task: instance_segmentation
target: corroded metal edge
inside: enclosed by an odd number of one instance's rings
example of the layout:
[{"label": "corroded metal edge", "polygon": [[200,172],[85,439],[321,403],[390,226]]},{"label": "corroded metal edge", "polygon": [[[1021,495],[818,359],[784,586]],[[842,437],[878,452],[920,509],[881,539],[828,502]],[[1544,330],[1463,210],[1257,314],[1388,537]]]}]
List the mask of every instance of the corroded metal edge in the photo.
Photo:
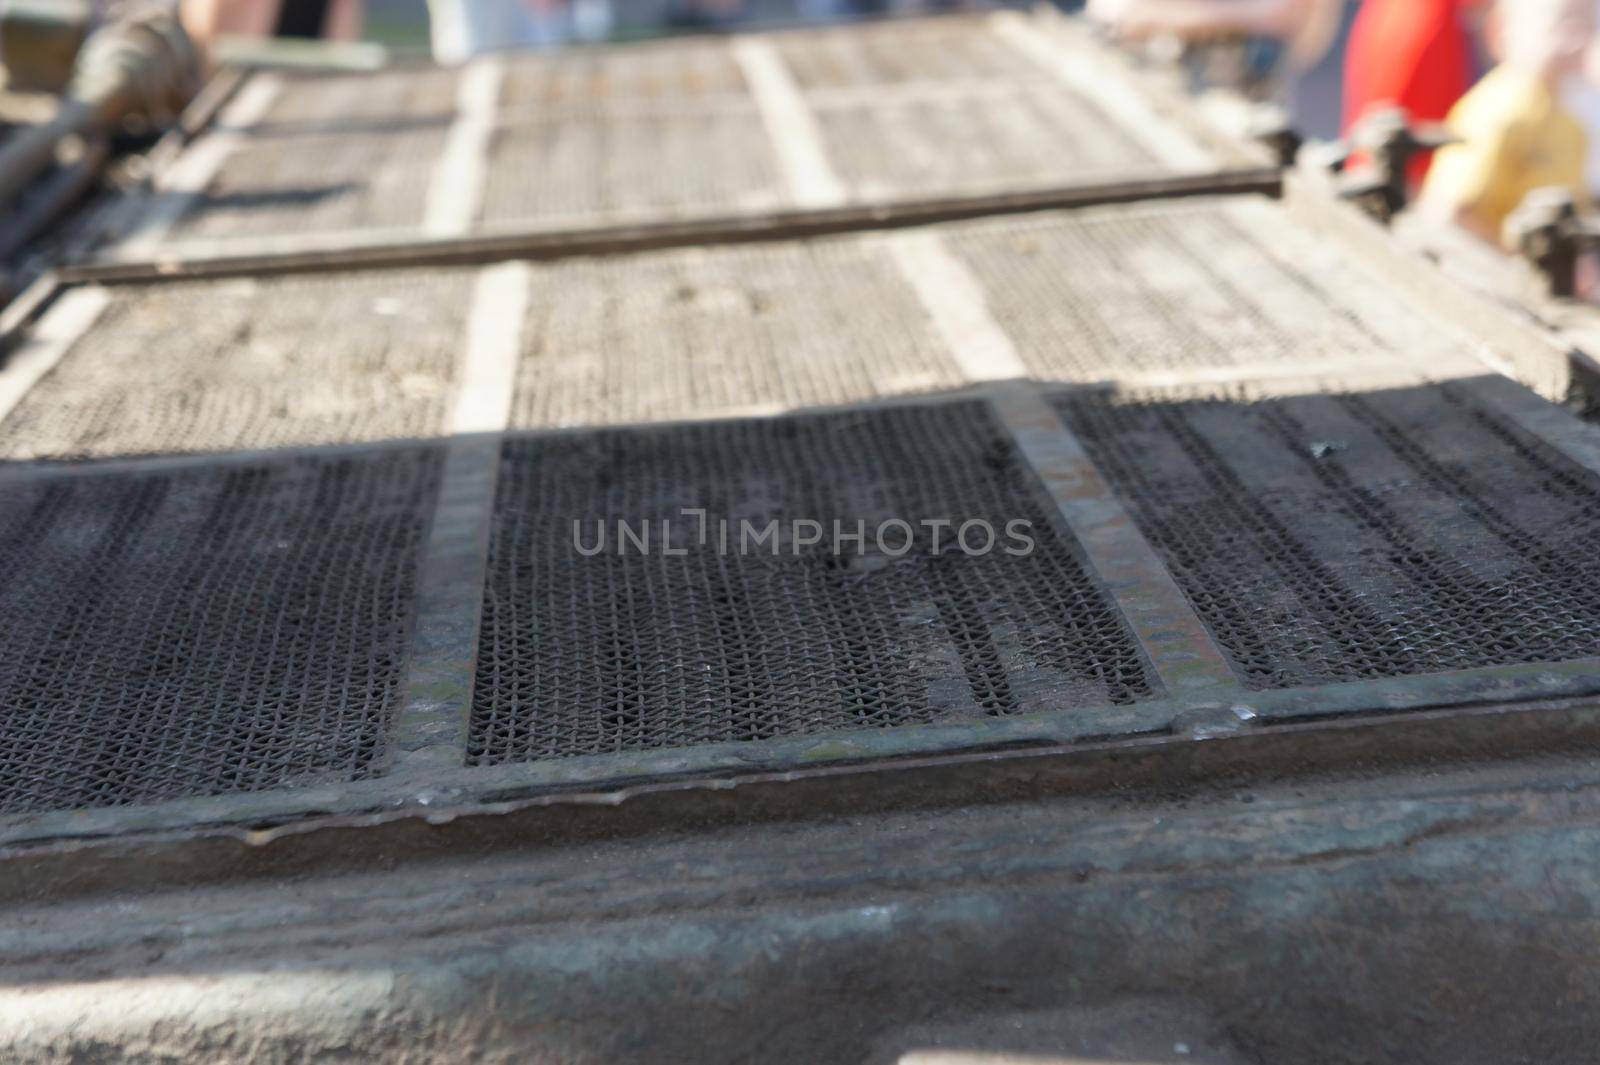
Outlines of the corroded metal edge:
[{"label": "corroded metal edge", "polygon": [[[1134,704],[1049,712],[957,726],[909,726],[733,743],[448,770],[405,778],[379,778],[342,784],[194,798],[137,806],[80,809],[0,818],[0,848],[229,826],[257,839],[247,828],[309,821],[323,816],[398,815],[448,820],[496,795],[607,791],[640,782],[697,779],[715,790],[730,776],[751,772],[796,773],[857,764],[868,772],[895,759],[950,755],[1024,747],[1067,747],[1168,734],[1184,712],[1242,707],[1256,715],[1256,729],[1270,729],[1302,720],[1364,717],[1403,723],[1406,713],[1441,708],[1485,707],[1533,700],[1600,696],[1600,657],[1561,663],[1494,667],[1450,673],[1245,694],[1228,703],[1207,692]],[[613,800],[590,798],[588,805],[606,805]],[[1183,736],[1184,744],[1206,741]]]},{"label": "corroded metal edge", "polygon": [[440,472],[440,488],[428,538],[419,559],[412,641],[407,676],[385,750],[388,775],[400,780],[461,766],[465,757],[492,512],[500,457],[500,437],[491,433],[451,441]]},{"label": "corroded metal edge", "polygon": [[516,787],[484,788],[469,796],[437,790],[409,807],[377,807],[248,825],[213,823],[175,831],[127,833],[111,838],[60,838],[0,850],[0,900],[57,902],[102,890],[131,892],[306,874],[392,869],[397,864],[574,845],[695,829],[808,821],[984,806],[1076,796],[1178,796],[1220,784],[1290,778],[1314,779],[1351,771],[1364,775],[1417,767],[1475,766],[1550,753],[1581,757],[1600,749],[1600,707],[1592,700],[1450,709],[1249,728],[1204,737],[1155,735],[1065,745],[919,756],[868,765],[822,766],[790,771],[752,771],[704,779],[659,780],[553,793]]},{"label": "corroded metal edge", "polygon": [[1166,690],[1176,695],[1211,692],[1217,699],[1229,699],[1242,691],[1233,668],[1139,528],[1071,432],[1036,390],[1022,383],[996,385],[989,401],[1002,426],[1009,432],[1059,514],[1122,613]]}]

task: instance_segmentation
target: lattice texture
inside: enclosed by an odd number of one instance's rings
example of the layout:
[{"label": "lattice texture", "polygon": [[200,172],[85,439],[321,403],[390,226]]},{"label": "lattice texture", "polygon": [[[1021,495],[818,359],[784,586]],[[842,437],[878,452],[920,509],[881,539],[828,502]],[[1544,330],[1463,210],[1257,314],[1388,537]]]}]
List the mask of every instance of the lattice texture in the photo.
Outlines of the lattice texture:
[{"label": "lattice texture", "polygon": [[523,428],[656,421],[844,403],[878,396],[959,386],[962,378],[917,300],[876,241],[843,240],[664,252],[632,257],[573,260],[537,268],[514,401],[513,425]]},{"label": "lattice texture", "polygon": [[220,282],[182,282],[118,290],[98,323],[0,424],[0,458],[55,458],[258,448],[436,436],[444,431],[474,271],[386,271],[377,273]]},{"label": "lattice texture", "polygon": [[1013,48],[993,35],[985,21],[977,19],[942,19],[921,22],[891,21],[882,24],[773,35],[772,40],[797,84],[806,90],[872,86],[889,86],[915,81],[958,81],[966,79],[1008,79],[1030,70],[1030,64]]},{"label": "lattice texture", "polygon": [[1250,687],[1278,688],[1528,662],[1552,662],[1600,654],[1600,568],[1593,547],[1600,532],[1600,482],[1479,406],[1460,385],[1234,402],[1215,400],[1069,398],[1058,405],[1094,459],[1129,503],[1134,516]]},{"label": "lattice texture", "polygon": [[621,221],[774,209],[788,202],[770,144],[757,111],[749,104],[730,107],[656,111],[592,109],[538,117],[528,115],[501,125],[491,148],[481,218],[488,224],[538,220],[553,224],[591,220]]},{"label": "lattice texture", "polygon": [[507,108],[604,107],[622,104],[682,107],[727,98],[739,99],[746,95],[746,85],[723,40],[701,39],[684,41],[654,42],[617,49],[578,49],[550,54],[509,57],[501,100]]},{"label": "lattice texture", "polygon": [[[494,763],[933,722],[1133,701],[1151,691],[1135,641],[1079,561],[1074,546],[1055,531],[1028,475],[981,405],[963,405],[526,439],[506,445],[496,510],[470,741],[473,762]],[[1033,554],[966,556],[945,537],[937,554],[924,526],[912,551],[895,560],[904,533],[892,528],[863,555],[830,553],[832,521],[850,533],[859,519],[872,532],[888,519],[987,519],[1001,533],[1012,518],[1032,522]],[[683,557],[663,557],[658,526],[650,555],[618,550],[613,528],[606,550],[586,558],[575,547],[573,522],[582,521],[585,546],[595,546],[595,521],[672,520]],[[777,519],[780,556],[765,543],[739,554],[741,520],[759,531]],[[798,547],[786,523],[801,517],[823,522],[824,544]],[[709,543],[699,547],[679,508],[706,508]],[[723,519],[730,521],[728,553],[717,549]]]},{"label": "lattice texture", "polygon": [[1056,84],[1020,86],[1005,92],[977,88],[958,93],[885,97],[819,108],[816,115],[833,167],[854,196],[869,199],[1095,182],[1166,170],[1136,138],[1109,118],[1094,101],[1070,94]]},{"label": "lattice texture", "polygon": [[9,813],[114,804],[350,780],[372,773],[403,675],[417,549],[435,489],[438,463],[431,453],[413,449],[386,454],[155,473],[36,478],[0,485],[0,717],[0,811]]},{"label": "lattice texture", "polygon": [[322,77],[295,77],[279,74],[283,86],[262,121],[251,130],[264,133],[313,132],[358,129],[402,120],[451,119],[456,109],[458,70],[419,65],[369,73]]},{"label": "lattice texture", "polygon": [[1030,372],[1041,379],[1088,381],[1169,370],[1264,366],[1290,369],[1359,358],[1426,364],[1433,353],[1464,349],[1434,319],[1422,316],[1363,267],[1287,217],[1280,206],[1257,197],[1115,208],[998,221],[950,229],[947,241],[984,283],[990,309],[1011,335]]},{"label": "lattice texture", "polygon": [[450,116],[379,120],[367,125],[318,133],[289,133],[254,136],[229,155],[201,199],[173,230],[173,239],[198,239],[379,228],[416,229],[422,222],[432,171],[446,139]]}]

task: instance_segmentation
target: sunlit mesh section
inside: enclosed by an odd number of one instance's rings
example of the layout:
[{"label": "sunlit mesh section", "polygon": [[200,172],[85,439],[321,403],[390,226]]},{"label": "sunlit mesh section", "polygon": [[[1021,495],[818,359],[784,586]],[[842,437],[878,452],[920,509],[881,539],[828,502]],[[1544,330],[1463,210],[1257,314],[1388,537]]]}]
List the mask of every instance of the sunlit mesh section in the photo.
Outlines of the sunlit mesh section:
[{"label": "sunlit mesh section", "polygon": [[235,450],[439,436],[445,431],[475,270],[409,270],[227,281],[192,281],[112,288],[110,304],[94,326],[0,424],[0,459],[28,459]]}]

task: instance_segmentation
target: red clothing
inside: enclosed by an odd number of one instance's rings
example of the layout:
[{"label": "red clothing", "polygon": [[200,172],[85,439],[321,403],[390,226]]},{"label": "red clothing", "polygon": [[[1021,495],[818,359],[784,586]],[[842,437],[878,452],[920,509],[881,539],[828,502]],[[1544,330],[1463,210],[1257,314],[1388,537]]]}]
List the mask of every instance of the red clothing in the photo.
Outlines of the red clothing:
[{"label": "red clothing", "polygon": [[[1462,0],[1364,0],[1352,29],[1346,56],[1343,122],[1345,131],[1367,113],[1385,103],[1401,105],[1414,121],[1443,121],[1452,106],[1470,87],[1473,61],[1471,43],[1461,17]],[[1429,160],[1425,155],[1412,161],[1409,177],[1415,184],[1425,175]]]}]

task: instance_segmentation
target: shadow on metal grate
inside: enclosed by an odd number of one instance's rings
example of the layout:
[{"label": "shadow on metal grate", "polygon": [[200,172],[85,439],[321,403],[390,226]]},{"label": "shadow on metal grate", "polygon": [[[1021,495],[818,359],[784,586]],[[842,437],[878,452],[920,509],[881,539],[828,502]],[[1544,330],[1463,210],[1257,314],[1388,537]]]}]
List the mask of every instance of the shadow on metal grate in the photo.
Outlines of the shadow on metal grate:
[{"label": "shadow on metal grate", "polygon": [[[1151,694],[1152,684],[1136,642],[1049,515],[1032,478],[982,403],[517,439],[505,444],[493,530],[468,760],[487,764],[930,722],[953,722],[1028,711],[1127,703]],[[968,556],[944,532],[938,553],[923,519],[991,522],[1003,539],[990,554]],[[1005,524],[1014,518],[1028,521],[1037,546],[1026,558],[1003,552]],[[620,518],[636,530],[652,521],[651,554],[619,549],[614,524]],[[846,533],[863,521],[868,535],[863,554],[830,550],[835,520]],[[823,543],[798,547],[789,524],[799,518],[823,523]],[[913,523],[917,542],[896,559],[905,533],[891,527],[879,543],[874,533],[890,517]],[[776,519],[776,537],[739,553],[744,521],[759,532]],[[611,526],[604,551],[586,558],[574,542],[575,519],[585,548],[595,547],[597,520]],[[682,508],[705,508],[709,534],[703,547]],[[672,521],[674,558],[662,554],[659,521]],[[728,550],[719,547],[723,520],[729,523]]]},{"label": "shadow on metal grate", "polygon": [[439,464],[435,450],[408,448],[361,456],[315,457],[170,471],[33,477],[0,484],[0,747],[0,811],[9,813],[118,804],[353,779],[372,773],[405,668],[416,558],[436,490]]},{"label": "shadow on metal grate", "polygon": [[1584,658],[1600,653],[1600,566],[1593,549],[1600,535],[1600,482],[1482,405],[1460,384],[1374,392],[1246,400],[1092,395],[1058,398],[1057,407],[1129,507],[1249,688],[1265,689]]}]

